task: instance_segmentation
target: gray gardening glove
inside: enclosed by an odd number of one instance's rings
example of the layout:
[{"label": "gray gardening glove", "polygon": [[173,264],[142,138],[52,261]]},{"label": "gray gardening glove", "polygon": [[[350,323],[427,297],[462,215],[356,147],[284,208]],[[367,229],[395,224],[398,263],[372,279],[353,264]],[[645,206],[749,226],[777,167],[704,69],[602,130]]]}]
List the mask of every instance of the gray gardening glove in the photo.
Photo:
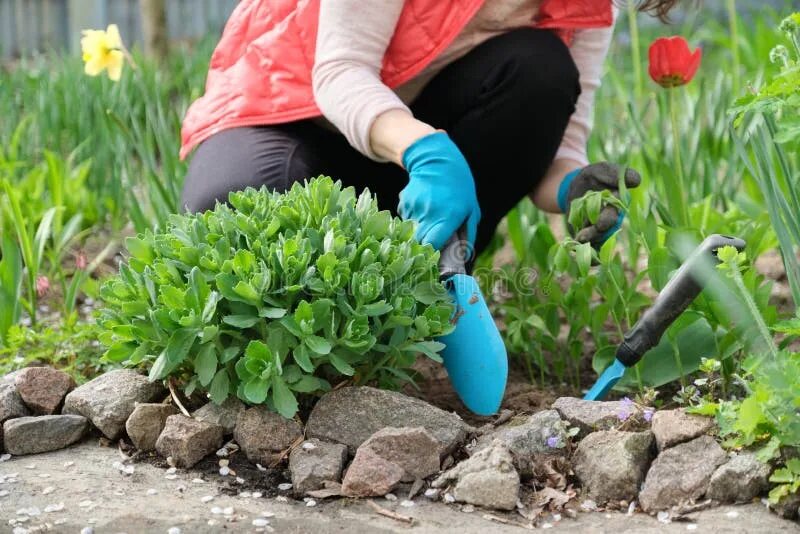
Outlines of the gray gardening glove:
[{"label": "gray gardening glove", "polygon": [[[620,167],[616,164],[604,162],[589,165],[581,169],[577,169],[566,175],[559,188],[557,200],[561,210],[568,215],[571,204],[573,200],[580,198],[590,191],[596,191],[609,190],[619,198],[618,183]],[[599,248],[615,232],[620,228],[625,214],[614,205],[604,205],[601,210],[599,218],[595,224],[591,224],[577,230],[570,228],[576,240],[583,243],[590,243],[595,248]],[[641,182],[641,177],[638,172],[626,167],[624,175],[625,187],[632,188],[638,187]]]}]

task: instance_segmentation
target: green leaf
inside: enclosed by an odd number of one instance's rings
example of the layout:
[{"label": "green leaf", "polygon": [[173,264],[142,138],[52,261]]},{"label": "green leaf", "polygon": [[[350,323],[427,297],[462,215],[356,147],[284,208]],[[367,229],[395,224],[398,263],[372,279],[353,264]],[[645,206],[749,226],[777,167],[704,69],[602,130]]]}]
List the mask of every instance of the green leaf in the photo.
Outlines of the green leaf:
[{"label": "green leaf", "polygon": [[330,390],[330,384],[325,380],[309,375],[305,375],[297,381],[291,384],[291,389],[296,392],[301,393],[312,393],[318,391],[326,391]]},{"label": "green leaf", "polygon": [[377,302],[360,306],[358,311],[368,316],[377,316],[384,315],[392,311],[393,307],[384,300],[382,300]]},{"label": "green leaf", "polygon": [[298,404],[294,395],[283,380],[279,377],[273,377],[272,384],[272,397],[275,408],[279,414],[288,419],[292,418],[297,412],[298,408]]},{"label": "green leaf", "polygon": [[128,237],[125,241],[125,245],[131,256],[147,264],[152,263],[154,257],[154,252],[150,244],[140,237]]},{"label": "green leaf", "polygon": [[247,345],[245,352],[245,357],[249,359],[256,359],[266,361],[271,361],[273,356],[271,350],[264,342],[257,340],[253,340]]},{"label": "green leaf", "polygon": [[280,319],[284,317],[287,313],[287,309],[283,308],[267,307],[263,307],[259,309],[259,317],[273,319]]},{"label": "green leaf", "polygon": [[170,366],[170,371],[179,365],[183,362],[192,346],[194,341],[197,337],[198,332],[193,329],[183,328],[175,331],[170,338],[165,349],[165,354]]},{"label": "green leaf", "polygon": [[237,345],[232,345],[224,349],[220,359],[220,363],[224,364],[234,359],[240,352],[241,348]]},{"label": "green leaf", "polygon": [[152,382],[162,379],[168,375],[171,369],[165,351],[162,351],[160,355],[156,359],[149,371],[148,379]]},{"label": "green leaf", "polygon": [[202,312],[201,319],[204,324],[210,323],[212,320],[216,311],[217,306],[222,297],[219,293],[215,291],[211,291],[208,295],[205,302]]},{"label": "green leaf", "polygon": [[233,288],[233,291],[242,298],[246,302],[256,305],[260,302],[260,296],[253,286],[243,281],[239,281]]},{"label": "green leaf", "polygon": [[210,386],[209,392],[212,402],[218,405],[222,404],[226,399],[230,392],[230,379],[225,368],[221,368],[215,375]]},{"label": "green leaf", "polygon": [[263,320],[259,317],[255,316],[243,315],[228,315],[223,318],[223,322],[232,326],[239,328],[249,328],[254,326]]},{"label": "green leaf", "polygon": [[[330,353],[329,358],[330,362],[337,371],[342,374],[348,376],[353,376],[355,373],[355,369],[347,362],[342,358],[334,353]],[[299,388],[292,386],[297,390]]]},{"label": "green leaf", "polygon": [[133,354],[137,347],[135,343],[130,342],[128,343],[117,343],[113,345],[107,350],[103,356],[105,360],[116,363],[121,363],[125,361]]},{"label": "green leaf", "polygon": [[205,344],[195,359],[194,368],[201,386],[208,386],[216,374],[217,368],[217,360],[216,349],[213,344]]},{"label": "green leaf", "polygon": [[255,378],[244,384],[243,391],[247,401],[257,405],[263,403],[266,399],[269,391],[270,383],[266,380]]},{"label": "green leaf", "polygon": [[575,247],[576,261],[581,277],[586,277],[590,272],[593,250],[590,243],[583,243]]},{"label": "green leaf", "polygon": [[405,350],[419,352],[438,362],[442,361],[440,356],[438,353],[442,351],[446,346],[445,344],[437,341],[425,341],[423,342],[413,343],[407,346]]},{"label": "green leaf", "polygon": [[321,355],[326,355],[330,353],[332,346],[330,342],[323,338],[319,336],[313,335],[309,335],[303,338],[303,342],[315,353]]},{"label": "green leaf", "polygon": [[738,431],[747,434],[753,434],[764,419],[764,414],[761,406],[755,396],[749,396],[742,401],[739,407],[738,417],[735,426]]},{"label": "green leaf", "polygon": [[716,416],[719,411],[719,404],[711,402],[704,402],[696,406],[691,406],[686,409],[687,413],[698,414],[696,415],[712,416],[710,417]]},{"label": "green leaf", "polygon": [[557,246],[554,259],[554,266],[558,272],[566,272],[568,268],[570,263],[569,256],[567,252],[563,246]]},{"label": "green leaf", "polygon": [[378,240],[382,240],[388,233],[390,224],[392,219],[390,212],[386,211],[380,211],[367,217],[363,224],[363,232],[374,237]]},{"label": "green leaf", "polygon": [[444,298],[447,294],[447,292],[443,285],[437,281],[428,281],[420,283],[414,287],[413,294],[414,298],[421,303],[426,305],[430,305]]},{"label": "green leaf", "polygon": [[182,291],[173,286],[164,286],[161,291],[161,296],[162,300],[167,307],[172,309],[183,310],[186,306],[186,295],[185,291]]},{"label": "green leaf", "polygon": [[315,369],[314,365],[311,361],[307,346],[305,345],[299,345],[293,352],[293,357],[295,361],[300,367],[304,371],[308,373],[313,373]]}]

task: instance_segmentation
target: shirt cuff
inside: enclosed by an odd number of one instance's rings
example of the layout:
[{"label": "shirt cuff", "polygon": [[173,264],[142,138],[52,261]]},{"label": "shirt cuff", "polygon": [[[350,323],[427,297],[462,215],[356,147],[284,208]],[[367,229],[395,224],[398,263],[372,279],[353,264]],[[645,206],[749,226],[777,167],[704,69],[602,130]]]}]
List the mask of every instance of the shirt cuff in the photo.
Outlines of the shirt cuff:
[{"label": "shirt cuff", "polygon": [[577,150],[571,147],[561,146],[557,151],[554,160],[565,159],[572,160],[578,163],[582,167],[586,167],[589,163],[586,150]]}]

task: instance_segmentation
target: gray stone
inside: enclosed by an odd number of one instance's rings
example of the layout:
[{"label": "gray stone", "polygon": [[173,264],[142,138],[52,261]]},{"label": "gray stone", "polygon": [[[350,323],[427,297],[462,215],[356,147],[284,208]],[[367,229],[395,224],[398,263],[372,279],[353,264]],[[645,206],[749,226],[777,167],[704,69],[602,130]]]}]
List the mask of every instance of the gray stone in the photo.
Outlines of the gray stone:
[{"label": "gray stone", "polygon": [[439,445],[437,440],[421,426],[414,428],[386,428],[378,431],[360,446],[358,450],[367,448],[372,450],[375,454],[403,468],[404,472],[403,481],[409,482],[427,477],[439,472],[440,464],[438,449]]},{"label": "gray stone", "polygon": [[65,372],[48,367],[30,367],[21,370],[16,376],[15,383],[18,393],[27,407],[37,414],[53,414],[57,412],[65,397],[77,385],[72,377]]},{"label": "gray stone", "polygon": [[294,492],[301,496],[308,492],[324,488],[325,482],[330,481],[337,482],[341,480],[342,473],[347,457],[347,449],[346,445],[325,442],[315,439],[310,439],[300,446],[293,449],[289,457],[289,464]]},{"label": "gray stone", "polygon": [[561,397],[555,401],[552,407],[559,413],[561,417],[580,430],[577,437],[582,438],[594,431],[611,429],[620,423],[619,415],[627,409],[621,401],[591,401],[570,397]]},{"label": "gray stone", "polygon": [[7,452],[13,455],[19,455],[34,454],[52,451],[67,447],[80,440],[88,428],[88,421],[84,417],[76,415],[45,415],[43,416],[28,416],[8,420],[3,425],[4,441]]},{"label": "gray stone", "polygon": [[659,451],[693,439],[706,433],[714,427],[714,421],[710,418],[686,413],[683,409],[656,411],[652,419],[652,428]]},{"label": "gray stone", "polygon": [[290,448],[295,441],[302,437],[303,433],[301,425],[293,420],[287,419],[276,413],[272,412],[264,406],[256,406],[241,412],[238,418],[234,432],[234,438],[251,462],[266,466],[281,456],[279,455]]},{"label": "gray stone", "polygon": [[344,477],[341,490],[342,495],[350,497],[368,497],[385,495],[394,489],[404,476],[403,468],[375,454],[372,449],[359,449]]},{"label": "gray stone", "polygon": [[490,446],[483,449],[443,474],[431,484],[435,488],[442,488],[452,486],[452,494],[457,501],[489,508],[504,510],[513,510],[516,506],[519,494],[520,478],[514,467],[512,454],[502,442],[494,441]]},{"label": "gray stone", "polygon": [[220,405],[210,402],[200,408],[191,414],[193,417],[199,420],[220,425],[224,428],[226,436],[233,434],[237,419],[242,412],[247,408],[237,397],[230,396]]},{"label": "gray stone", "polygon": [[776,505],[772,505],[771,507],[779,517],[786,519],[793,520],[797,519],[800,512],[800,494],[792,494],[781,499]]},{"label": "gray stone", "polygon": [[171,457],[176,467],[190,468],[206,456],[213,453],[221,447],[223,442],[223,430],[221,426],[196,420],[181,414],[168,416],[166,424],[158,439],[155,448],[162,457]]},{"label": "gray stone", "polygon": [[11,419],[30,415],[30,412],[23,402],[16,389],[14,377],[19,373],[15,372],[0,379],[0,451],[3,451],[3,423]]},{"label": "gray stone", "polygon": [[522,477],[531,476],[536,457],[545,454],[560,454],[564,449],[551,447],[548,443],[548,439],[552,438],[563,446],[568,440],[566,425],[555,410],[545,410],[529,416],[516,417],[504,425],[480,438],[475,449],[472,454],[489,446],[495,440],[502,442],[510,451],[514,458],[515,466]]},{"label": "gray stone", "polygon": [[710,480],[707,497],[723,503],[743,503],[748,502],[765,493],[769,488],[768,480],[771,472],[770,466],[760,461],[751,453],[744,452],[736,455],[716,470]]},{"label": "gray stone", "polygon": [[65,399],[63,413],[83,415],[109,439],[117,439],[125,428],[125,423],[135,408],[136,403],[147,403],[161,400],[167,393],[162,384],[151,382],[145,377],[132,370],[122,369],[108,372],[77,388],[68,394]]},{"label": "gray stone", "polygon": [[0,424],[10,419],[30,415],[30,412],[24,403],[16,388],[14,380],[8,379],[0,380]]},{"label": "gray stone", "polygon": [[141,451],[151,451],[155,449],[156,442],[164,427],[169,416],[177,414],[178,410],[171,404],[140,403],[136,405],[135,409],[126,422],[126,431],[134,446]]},{"label": "gray stone", "polygon": [[599,504],[616,503],[622,500],[631,501],[636,498],[654,454],[654,438],[652,432],[626,432],[614,430],[593,432],[579,443],[573,459],[573,469],[582,486],[585,495]]},{"label": "gray stone", "polygon": [[306,430],[308,436],[347,445],[351,454],[374,433],[386,427],[424,427],[439,443],[441,458],[450,453],[465,440],[471,428],[456,415],[444,411],[418,399],[408,397],[400,393],[367,387],[346,387],[329,392],[321,398],[312,411],[308,420]]},{"label": "gray stone", "polygon": [[644,511],[649,512],[667,509],[685,503],[696,501],[706,494],[711,477],[716,470],[727,458],[725,453],[711,436],[702,436],[693,440],[662,451],[651,466],[639,496],[639,501]]}]

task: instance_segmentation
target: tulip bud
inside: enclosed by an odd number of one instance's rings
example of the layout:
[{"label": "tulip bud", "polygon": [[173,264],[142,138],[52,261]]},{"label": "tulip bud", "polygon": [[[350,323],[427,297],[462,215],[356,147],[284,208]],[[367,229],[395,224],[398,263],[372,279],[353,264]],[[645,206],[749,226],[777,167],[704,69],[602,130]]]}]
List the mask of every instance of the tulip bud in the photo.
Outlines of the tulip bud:
[{"label": "tulip bud", "polygon": [[687,41],[681,36],[666,38],[659,38],[652,43],[649,50],[649,74],[654,81],[663,87],[670,88],[684,85],[691,81],[700,65],[702,53],[701,49],[696,49],[693,53],[689,48]]}]

